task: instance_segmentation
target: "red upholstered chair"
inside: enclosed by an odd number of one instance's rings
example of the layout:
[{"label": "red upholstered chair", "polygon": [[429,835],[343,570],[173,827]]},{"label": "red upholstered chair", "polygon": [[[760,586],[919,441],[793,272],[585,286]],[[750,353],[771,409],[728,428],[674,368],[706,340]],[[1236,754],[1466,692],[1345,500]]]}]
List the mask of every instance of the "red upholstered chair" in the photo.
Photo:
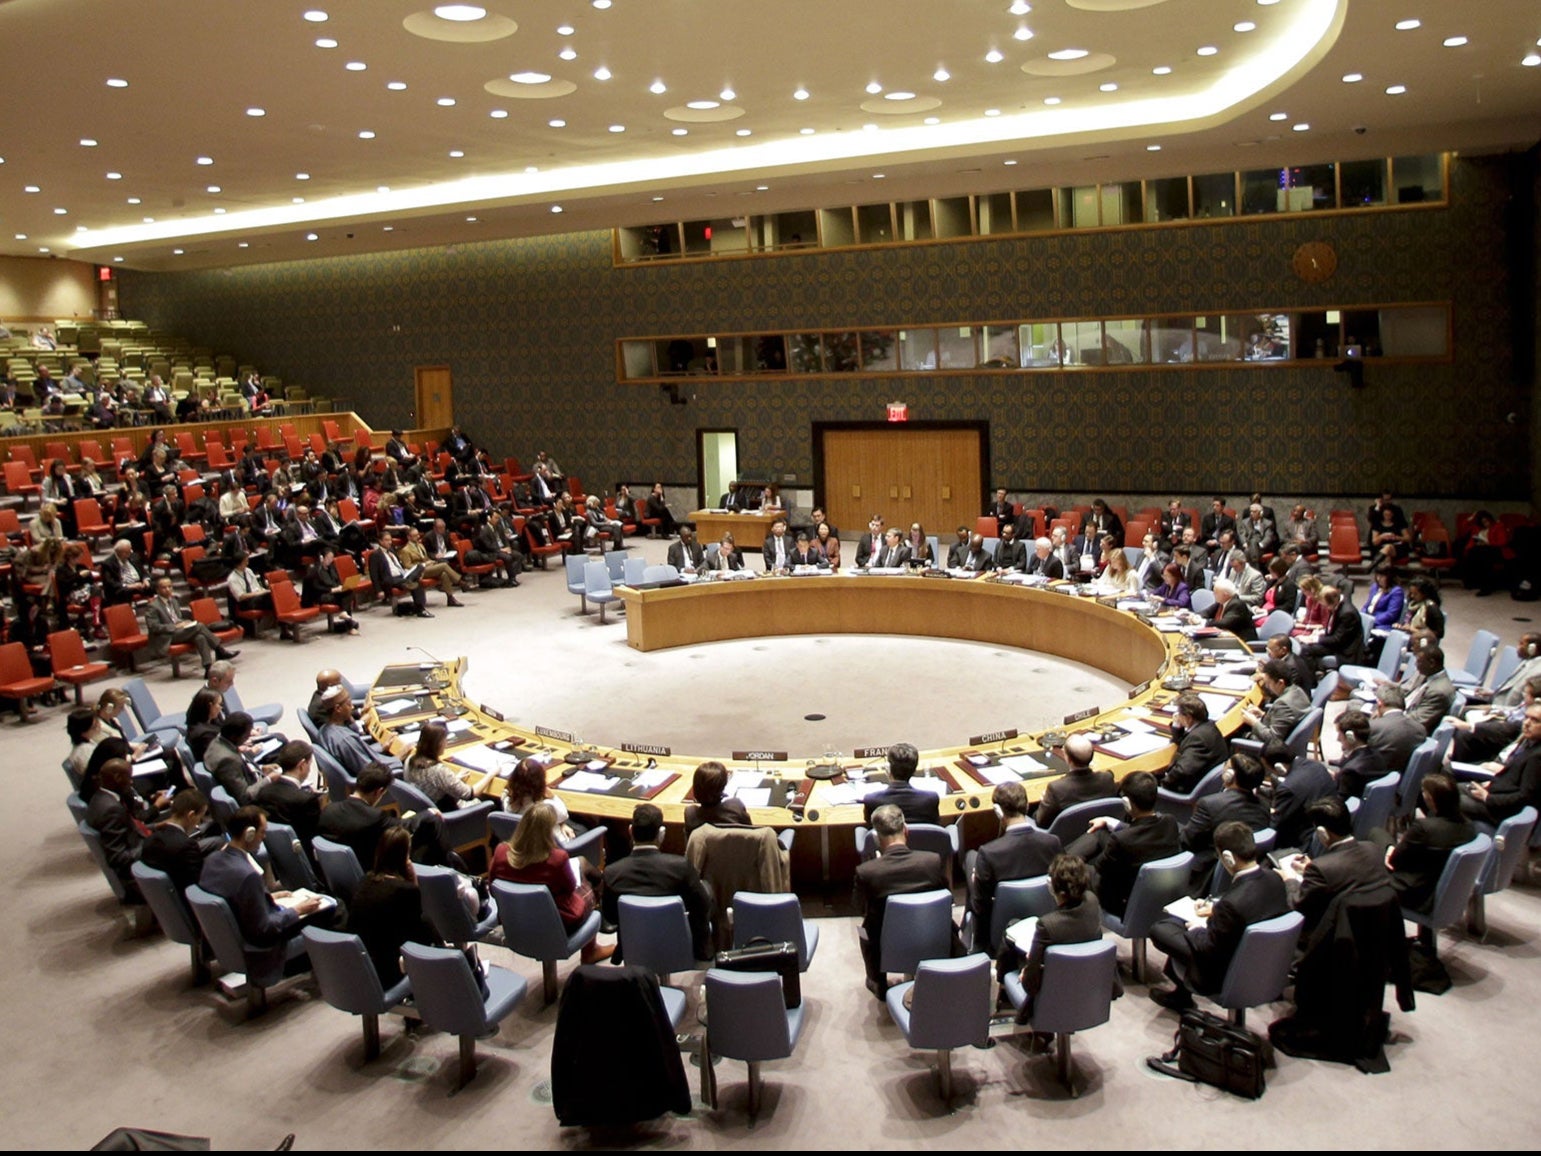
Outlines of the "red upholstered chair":
[{"label": "red upholstered chair", "polygon": [[72,460],[69,444],[62,441],[47,441],[45,445],[45,460],[50,461],[56,459],[64,461],[68,473],[79,473],[80,465]]},{"label": "red upholstered chair", "polygon": [[996,518],[992,515],[984,515],[976,518],[975,532],[986,538],[999,538],[999,528]]},{"label": "red upholstered chair", "polygon": [[197,462],[206,460],[206,451],[198,449],[192,432],[183,430],[176,433],[176,441],[181,457],[188,462]]},{"label": "red upholstered chair", "polygon": [[343,440],[340,428],[335,420],[331,419],[323,419],[323,428],[325,435],[325,440],[333,442],[340,442]]},{"label": "red upholstered chair", "polygon": [[7,461],[20,463],[25,467],[30,477],[40,481],[42,472],[31,446],[23,443],[11,447]]},{"label": "red upholstered chair", "polygon": [[350,579],[359,579],[350,589],[357,603],[373,599],[376,593],[371,580],[362,577],[352,556],[343,552],[338,552],[333,560],[339,577],[344,584],[348,584]]},{"label": "red upholstered chair", "polygon": [[96,539],[113,534],[114,526],[103,517],[98,501],[94,498],[76,499],[73,504],[78,533],[94,547]]},{"label": "red upholstered chair", "polygon": [[279,625],[281,636],[286,627],[295,643],[301,642],[301,626],[318,618],[322,613],[319,607],[303,607],[291,581],[276,581],[274,575],[269,575],[269,584],[274,606],[274,616]]},{"label": "red upholstered chair", "polygon": [[495,563],[486,563],[472,564],[467,561],[466,555],[471,546],[470,542],[463,538],[457,537],[452,541],[458,556],[458,567],[464,575],[477,579],[493,573],[497,568]]},{"label": "red upholstered chair", "polygon": [[1361,547],[1357,525],[1346,521],[1336,521],[1331,525],[1329,544],[1329,560],[1338,565],[1352,565],[1360,563],[1362,559]]},{"label": "red upholstered chair", "polygon": [[21,721],[28,722],[32,719],[31,699],[52,689],[56,683],[52,677],[39,677],[35,675],[24,644],[19,641],[0,646],[0,697],[17,701]]},{"label": "red upholstered chair", "polygon": [[104,607],[110,652],[119,660],[125,663],[130,670],[137,670],[136,653],[148,645],[148,635],[143,631],[131,604],[124,603]]},{"label": "red upholstered chair", "polygon": [[525,541],[525,552],[535,560],[540,569],[546,569],[546,558],[553,555],[561,556],[565,553],[568,543],[559,541],[543,544],[538,543],[528,528],[526,521],[522,516],[515,516],[514,521],[516,530]]},{"label": "red upholstered chair", "polygon": [[9,494],[21,496],[22,508],[25,509],[29,497],[37,496],[40,500],[41,484],[32,480],[33,476],[25,462],[13,460],[4,463],[4,474],[6,489]]},{"label": "red upholstered chair", "polygon": [[109,677],[112,669],[107,662],[90,662],[81,639],[77,631],[71,629],[51,633],[46,637],[54,679],[72,685],[75,691],[75,702],[77,706],[82,704],[82,688],[85,684]]},{"label": "red upholstered chair", "polygon": [[219,631],[212,630],[213,624],[222,621],[224,617],[220,612],[215,599],[206,597],[192,600],[188,606],[193,618],[204,625],[209,626],[220,644],[227,647],[243,638],[243,629],[238,625]]}]

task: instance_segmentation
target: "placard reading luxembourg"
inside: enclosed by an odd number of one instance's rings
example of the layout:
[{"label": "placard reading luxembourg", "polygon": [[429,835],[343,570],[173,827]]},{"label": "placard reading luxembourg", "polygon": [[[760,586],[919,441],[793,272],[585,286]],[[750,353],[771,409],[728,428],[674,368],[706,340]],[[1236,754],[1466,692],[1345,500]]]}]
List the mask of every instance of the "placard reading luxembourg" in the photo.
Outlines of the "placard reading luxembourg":
[{"label": "placard reading luxembourg", "polygon": [[540,736],[574,744],[577,742],[576,735],[572,733],[560,731],[537,725],[532,729]]}]

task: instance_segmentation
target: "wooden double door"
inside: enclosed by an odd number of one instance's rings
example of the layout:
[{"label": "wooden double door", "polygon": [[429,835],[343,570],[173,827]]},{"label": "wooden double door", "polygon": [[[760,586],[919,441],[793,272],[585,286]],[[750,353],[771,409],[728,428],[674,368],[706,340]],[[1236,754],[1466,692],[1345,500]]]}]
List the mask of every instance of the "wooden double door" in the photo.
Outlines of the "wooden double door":
[{"label": "wooden double door", "polygon": [[906,532],[917,521],[946,548],[958,524],[972,527],[981,510],[989,472],[987,422],[938,423],[822,423],[814,426],[814,447],[817,484],[828,518],[847,535],[862,533],[874,513]]}]

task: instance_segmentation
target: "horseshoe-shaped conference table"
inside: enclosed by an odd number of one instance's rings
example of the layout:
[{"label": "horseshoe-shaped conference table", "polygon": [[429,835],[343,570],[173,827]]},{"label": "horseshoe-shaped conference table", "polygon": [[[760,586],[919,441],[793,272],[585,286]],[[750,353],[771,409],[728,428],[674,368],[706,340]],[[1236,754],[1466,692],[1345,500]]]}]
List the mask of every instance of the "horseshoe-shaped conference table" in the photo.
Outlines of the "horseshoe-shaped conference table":
[{"label": "horseshoe-shaped conference table", "polygon": [[[1241,710],[1259,697],[1240,665],[1251,661],[1245,644],[1229,633],[1178,629],[1179,619],[1119,609],[1114,599],[1080,596],[1071,585],[1035,587],[985,576],[969,578],[845,573],[711,581],[647,589],[621,588],[630,646],[643,651],[733,639],[785,635],[891,634],[970,640],[1037,651],[1098,668],[1133,686],[1128,698],[1109,704],[1090,704],[1053,731],[1090,733],[1098,747],[1094,766],[1122,775],[1166,767],[1175,749],[1168,738],[1175,685],[1189,684],[1207,700],[1211,718],[1227,736],[1242,728]],[[640,800],[658,804],[678,840],[695,765],[715,757],[733,772],[755,823],[808,832],[794,840],[794,875],[827,877],[849,865],[853,830],[863,822],[861,798],[868,782],[884,780],[882,748],[858,749],[836,766],[771,750],[679,754],[639,733],[633,742],[599,747],[552,728],[508,722],[500,709],[468,699],[462,688],[466,658],[450,662],[387,666],[369,691],[363,722],[392,753],[409,755],[421,723],[442,716],[452,729],[445,759],[462,770],[478,795],[497,797],[517,760],[533,754],[547,760],[550,785],[573,814],[624,825]],[[921,771],[914,784],[938,791],[944,823],[965,820],[964,845],[994,836],[990,797],[996,783],[1017,777],[1033,801],[1066,768],[1043,743],[1049,732],[1019,733],[1003,719],[1004,729],[989,735],[961,736],[957,746],[921,751]],[[930,675],[915,685],[917,709],[946,710],[946,681]]]}]

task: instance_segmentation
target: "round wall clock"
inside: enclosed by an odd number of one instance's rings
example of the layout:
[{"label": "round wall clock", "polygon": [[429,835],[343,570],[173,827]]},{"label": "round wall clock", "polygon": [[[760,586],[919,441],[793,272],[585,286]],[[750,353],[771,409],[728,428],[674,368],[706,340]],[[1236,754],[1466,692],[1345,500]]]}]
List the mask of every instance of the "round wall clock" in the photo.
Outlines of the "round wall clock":
[{"label": "round wall clock", "polygon": [[1297,277],[1306,283],[1318,284],[1326,281],[1334,275],[1338,260],[1335,248],[1331,243],[1323,241],[1309,241],[1301,244],[1295,251],[1292,257],[1292,268]]}]

